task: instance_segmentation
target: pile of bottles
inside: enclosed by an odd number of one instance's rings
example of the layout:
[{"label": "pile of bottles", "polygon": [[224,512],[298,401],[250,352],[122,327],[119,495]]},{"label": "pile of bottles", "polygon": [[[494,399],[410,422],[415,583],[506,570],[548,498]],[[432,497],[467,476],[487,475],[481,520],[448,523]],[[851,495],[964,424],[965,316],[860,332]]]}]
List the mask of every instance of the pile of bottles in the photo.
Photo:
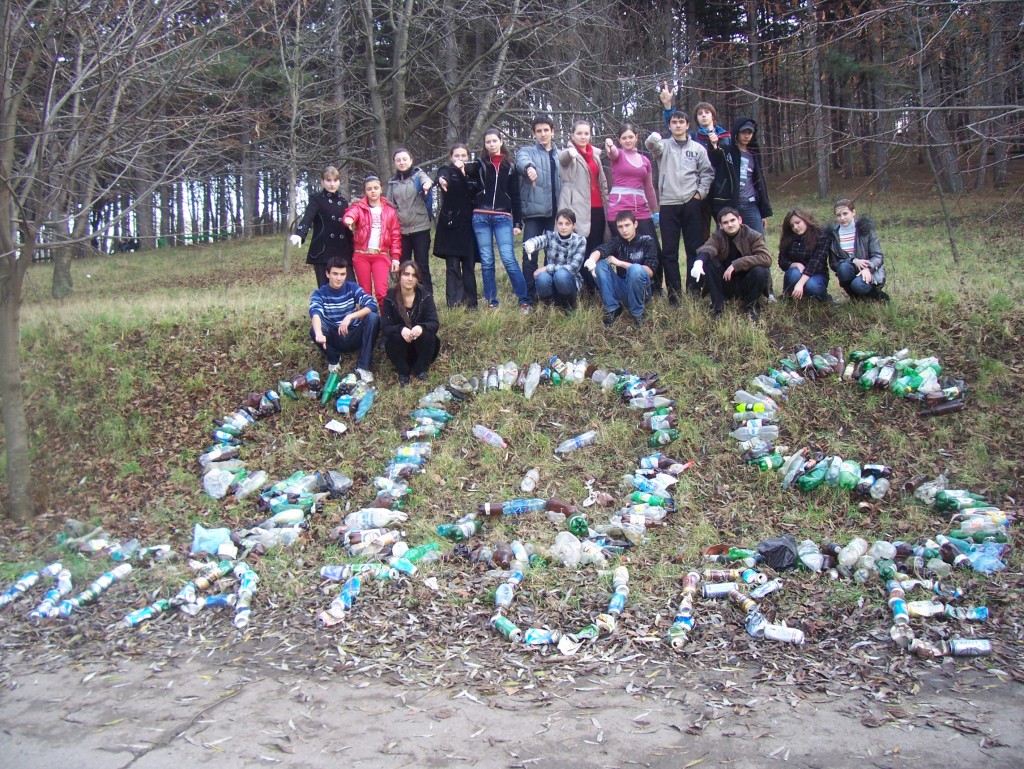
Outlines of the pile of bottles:
[{"label": "pile of bottles", "polygon": [[660,376],[653,372],[640,375],[624,371],[607,371],[599,369],[591,373],[591,379],[604,390],[619,393],[624,404],[635,410],[644,410],[638,426],[651,434],[647,442],[652,449],[667,445],[678,439],[677,418],[674,411],[676,400],[668,396],[667,388],[657,386]]},{"label": "pile of bottles", "polygon": [[967,389],[963,380],[941,375],[942,367],[937,357],[915,359],[910,357],[909,350],[903,349],[887,356],[881,356],[872,351],[855,351],[850,354],[850,361],[842,370],[842,379],[846,381],[856,380],[861,390],[886,389],[899,397],[917,401],[920,405],[918,416],[936,416],[959,411],[964,408]]},{"label": "pile of bottles", "polygon": [[842,372],[844,363],[842,347],[835,347],[825,354],[813,354],[805,345],[800,345],[792,355],[783,358],[778,369],[772,368],[765,374],[758,375],[751,382],[753,392],[741,389],[734,393],[733,430],[728,434],[736,441],[745,461],[763,471],[778,470],[783,488],[795,487],[806,493],[824,485],[843,488],[859,496],[880,500],[890,491],[891,468],[881,464],[864,464],[838,456],[826,456],[823,452],[810,450],[806,446],[786,456],[775,444],[779,434],[778,419],[779,407],[777,399],[788,398],[788,389],[797,386],[810,379],[819,379]]}]

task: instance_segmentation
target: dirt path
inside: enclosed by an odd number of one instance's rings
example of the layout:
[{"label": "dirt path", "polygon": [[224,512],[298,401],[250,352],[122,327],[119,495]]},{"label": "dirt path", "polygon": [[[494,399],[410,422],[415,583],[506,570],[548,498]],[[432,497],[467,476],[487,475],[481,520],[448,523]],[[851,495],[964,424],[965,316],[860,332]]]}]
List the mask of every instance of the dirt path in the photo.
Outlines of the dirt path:
[{"label": "dirt path", "polygon": [[939,670],[924,680],[921,691],[894,707],[865,692],[851,691],[838,698],[805,694],[794,687],[766,687],[740,671],[626,670],[609,677],[580,677],[551,688],[528,685],[489,696],[476,691],[404,685],[354,675],[345,678],[291,671],[285,658],[259,668],[182,655],[163,663],[155,657],[76,665],[52,671],[13,656],[3,661],[12,673],[0,695],[0,751],[5,769],[42,766],[153,769],[218,766],[489,767],[656,767],[726,766],[738,769],[769,766],[849,768],[923,766],[1020,767],[1024,738],[1024,687],[977,671]]}]

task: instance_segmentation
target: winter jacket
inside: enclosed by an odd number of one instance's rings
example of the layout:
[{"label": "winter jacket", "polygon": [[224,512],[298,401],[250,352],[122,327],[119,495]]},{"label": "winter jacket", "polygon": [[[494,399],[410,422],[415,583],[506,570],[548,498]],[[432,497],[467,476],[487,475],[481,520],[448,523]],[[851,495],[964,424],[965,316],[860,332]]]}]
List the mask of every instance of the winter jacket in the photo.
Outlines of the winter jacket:
[{"label": "winter jacket", "polygon": [[430,229],[433,218],[433,188],[428,192],[423,192],[423,183],[430,181],[429,176],[416,166],[405,172],[398,172],[388,182],[387,197],[397,211],[402,234],[412,234]]},{"label": "winter jacket", "polygon": [[[735,138],[730,144],[711,150],[709,156],[715,171],[715,179],[711,192],[714,209],[717,211],[726,206],[738,207],[741,202],[746,203],[751,201],[740,201],[740,178],[741,152]],[[737,137],[739,127],[747,123],[752,123],[755,127],[755,133],[746,149],[755,159],[755,166],[753,183],[756,201],[762,219],[772,217],[772,210],[768,195],[764,172],[764,164],[757,140],[757,122],[748,117],[740,116],[733,124],[732,136]]]},{"label": "winter jacket", "polygon": [[772,260],[763,236],[745,224],[741,224],[739,231],[733,239],[740,256],[730,262],[730,239],[721,228],[713,232],[709,238],[697,251],[696,257],[700,260],[714,258],[738,272],[744,272],[758,266],[770,268]]},{"label": "winter jacket", "polygon": [[335,256],[341,256],[350,260],[352,256],[352,232],[341,222],[350,203],[339,193],[328,193],[325,189],[310,197],[309,202],[301,219],[295,228],[295,232],[304,242],[312,225],[313,233],[306,259],[306,264],[326,264],[329,259]]},{"label": "winter jacket", "polygon": [[809,276],[820,275],[827,275],[828,271],[827,259],[831,238],[824,232],[819,232],[817,240],[812,251],[808,252],[806,244],[810,229],[801,236],[793,235],[785,251],[780,250],[778,257],[778,265],[785,272],[796,262],[804,265],[804,274]]},{"label": "winter jacket", "polygon": [[[648,267],[652,272],[656,272],[659,263],[657,242],[650,236],[637,234],[630,242],[618,235],[598,247],[602,259],[612,256],[619,260]],[[617,274],[621,277],[626,277],[626,270],[621,267],[615,267]]]},{"label": "winter jacket", "polygon": [[564,267],[574,276],[577,292],[582,284],[580,269],[585,258],[586,240],[583,236],[576,232],[571,232],[568,238],[562,238],[556,231],[547,231],[542,234],[529,239],[523,244],[524,250],[529,243],[533,253],[541,249],[545,249],[545,271],[552,274],[558,267]]},{"label": "winter jacket", "polygon": [[446,179],[447,191],[442,190],[440,186],[435,187],[440,191],[440,204],[437,218],[433,249],[434,256],[443,258],[452,257],[463,258],[475,255],[477,251],[476,241],[472,226],[472,217],[474,200],[478,190],[476,180],[453,166],[447,165],[441,167],[438,172],[437,180]]},{"label": "winter jacket", "polygon": [[871,217],[856,217],[855,224],[855,237],[854,256],[850,257],[841,247],[838,233],[839,225],[835,222],[826,228],[824,235],[829,241],[828,259],[831,269],[838,273],[839,264],[857,259],[869,259],[873,283],[879,288],[884,287],[886,280],[886,270],[884,264],[884,258],[874,222]]},{"label": "winter jacket", "polygon": [[[524,218],[554,217],[561,188],[561,179],[557,171],[558,167],[557,160],[559,149],[553,143],[550,152],[544,149],[538,141],[519,149],[516,154],[516,167],[520,177],[520,191]],[[536,183],[530,182],[526,171],[531,168],[535,169],[537,176]],[[555,173],[551,174],[553,164]]]},{"label": "winter jacket", "polygon": [[383,300],[381,310],[381,333],[385,339],[401,339],[402,328],[411,328],[419,324],[426,331],[436,335],[439,328],[439,320],[432,294],[426,292],[420,287],[416,287],[413,305],[408,312],[409,319],[408,323],[403,316],[400,305],[402,301],[400,288],[390,289]]},{"label": "winter jacket", "polygon": [[[381,233],[379,251],[390,255],[392,261],[400,261],[402,252],[401,243],[401,232],[397,213],[395,209],[385,198],[381,198]],[[369,205],[364,197],[353,204],[345,211],[345,218],[353,219],[354,247],[355,252],[366,252],[371,234],[372,214]]]},{"label": "winter jacket", "polygon": [[467,176],[472,178],[478,191],[475,198],[474,212],[494,212],[511,214],[514,228],[522,228],[523,222],[518,174],[516,167],[503,160],[497,172],[489,157],[472,161],[466,166]]},{"label": "winter jacket", "polygon": [[[590,170],[585,159],[575,147],[561,149],[558,156],[561,185],[558,205],[559,209],[569,208],[577,215],[576,232],[586,238],[590,237],[591,223],[591,181]],[[593,147],[593,156],[598,166],[598,176],[597,181],[603,206],[607,203],[608,193],[608,186],[599,148]]]},{"label": "winter jacket", "polygon": [[685,141],[679,142],[670,136],[664,140],[657,132],[653,132],[645,141],[645,145],[660,163],[659,173],[658,194],[660,205],[681,205],[687,203],[699,192],[702,200],[707,198],[714,175],[714,171],[704,147],[688,136]]}]

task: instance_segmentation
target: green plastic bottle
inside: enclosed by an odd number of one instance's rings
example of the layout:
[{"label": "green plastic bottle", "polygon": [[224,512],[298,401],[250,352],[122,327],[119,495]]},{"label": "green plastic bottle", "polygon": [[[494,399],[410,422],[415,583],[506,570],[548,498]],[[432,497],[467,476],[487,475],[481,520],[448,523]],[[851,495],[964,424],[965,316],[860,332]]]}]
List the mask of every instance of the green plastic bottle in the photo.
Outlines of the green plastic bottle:
[{"label": "green plastic bottle", "polygon": [[587,537],[589,533],[589,524],[585,517],[580,512],[570,516],[566,523],[567,529],[573,534],[579,537]]},{"label": "green plastic bottle", "polygon": [[800,490],[806,492],[817,488],[824,482],[829,464],[823,460],[817,463],[812,470],[802,475],[797,479],[796,483]]},{"label": "green plastic bottle", "polygon": [[458,542],[465,541],[479,532],[483,526],[483,522],[473,517],[465,517],[454,523],[448,524],[442,524],[437,527],[437,534],[447,539]]},{"label": "green plastic bottle", "polygon": [[661,446],[667,445],[678,439],[680,434],[678,429],[669,429],[659,430],[652,434],[648,441],[650,447],[654,448]]},{"label": "green plastic bottle", "polygon": [[429,553],[440,550],[440,544],[433,542],[429,542],[409,549],[404,553],[403,557],[414,563],[420,560]]},{"label": "green plastic bottle", "polygon": [[771,454],[756,458],[748,462],[762,471],[766,471],[780,468],[786,459],[780,453],[776,452]]},{"label": "green plastic bottle", "polygon": [[839,473],[839,486],[844,489],[849,490],[853,490],[861,478],[861,469],[859,464],[852,460],[844,460]]},{"label": "green plastic bottle", "polygon": [[321,397],[321,404],[326,405],[334,395],[337,390],[340,383],[341,377],[338,372],[331,372],[328,377],[323,387]]}]

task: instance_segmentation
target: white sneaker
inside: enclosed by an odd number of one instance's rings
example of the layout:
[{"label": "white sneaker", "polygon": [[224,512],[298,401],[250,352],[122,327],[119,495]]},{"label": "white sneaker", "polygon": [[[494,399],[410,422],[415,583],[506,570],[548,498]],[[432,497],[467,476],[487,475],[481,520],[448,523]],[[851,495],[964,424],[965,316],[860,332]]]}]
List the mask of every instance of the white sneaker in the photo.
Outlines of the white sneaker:
[{"label": "white sneaker", "polygon": [[337,364],[332,364],[328,365],[328,373],[338,373],[340,370],[340,363],[335,363]]},{"label": "white sneaker", "polygon": [[362,382],[367,383],[372,383],[374,380],[373,374],[368,370],[357,368],[356,367],[355,372]]}]

